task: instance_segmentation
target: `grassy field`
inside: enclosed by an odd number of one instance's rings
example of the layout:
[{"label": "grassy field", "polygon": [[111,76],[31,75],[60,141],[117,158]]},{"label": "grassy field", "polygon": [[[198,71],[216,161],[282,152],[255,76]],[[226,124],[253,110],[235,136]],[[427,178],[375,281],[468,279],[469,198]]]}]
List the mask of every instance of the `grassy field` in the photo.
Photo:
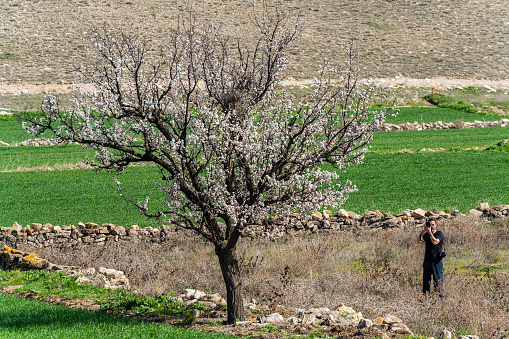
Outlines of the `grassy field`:
[{"label": "grassy field", "polygon": [[93,159],[94,154],[94,150],[84,150],[81,145],[67,145],[65,146],[48,146],[26,147],[0,147],[0,171],[18,171],[29,170],[46,169],[49,167],[66,168],[73,168],[82,163],[84,156],[88,156]]},{"label": "grassy field", "polygon": [[496,115],[490,115],[471,113],[466,113],[453,109],[424,106],[425,107],[419,106],[415,107],[401,107],[397,116],[393,117],[389,115],[386,120],[387,123],[398,124],[408,122],[428,123],[431,122],[441,121],[445,123],[453,122],[457,120],[461,120],[466,122],[483,121],[498,121],[503,117]]},{"label": "grassy field", "polygon": [[98,312],[92,312],[60,306],[52,306],[48,304],[11,296],[0,294],[0,338],[10,339],[53,338],[119,338],[119,335],[123,338],[174,338],[193,339],[210,338],[225,339],[234,337],[218,334],[212,334],[189,330],[172,326],[149,323],[117,316],[112,316]]},{"label": "grassy field", "polygon": [[[467,148],[477,147],[481,149],[507,138],[509,134],[506,126],[497,128],[444,130],[402,131],[393,133],[381,132],[375,134],[370,154],[366,156],[364,165],[352,167],[345,175],[345,179],[349,179],[359,188],[342,207],[362,214],[366,210],[378,209],[382,211],[396,213],[406,208],[419,208],[448,210],[457,209],[463,212],[476,207],[480,201],[492,204],[507,204],[509,200],[509,181],[505,172],[509,165],[509,156],[508,152],[460,151]],[[59,224],[75,224],[80,221],[102,223],[109,222],[119,225],[155,226],[155,221],[148,221],[121,198],[111,176],[104,172],[96,173],[90,169],[58,170],[75,167],[87,153],[90,157],[94,153],[77,145],[66,146],[12,147],[0,147],[0,185],[2,193],[0,208],[9,212],[0,214],[0,226],[10,226],[15,222],[25,225],[33,222]],[[164,198],[153,182],[162,176],[154,166],[131,168],[119,177],[127,194],[132,194],[137,200],[143,200],[150,194],[153,208],[162,206],[160,199]],[[446,109],[419,107],[415,108],[402,108],[398,119],[410,121],[421,115],[425,121],[441,120],[446,121],[461,119],[468,121],[478,120],[479,116]],[[27,139],[28,135],[21,129],[20,124],[12,121],[1,121],[0,126],[0,139],[14,143]],[[448,152],[430,153],[417,152],[423,148],[443,148]],[[399,154],[400,149],[406,149],[415,153]]]},{"label": "grassy field", "polygon": [[[10,116],[9,121],[0,121],[0,140],[6,143],[11,144],[17,143],[33,138],[25,132],[21,127],[20,123],[16,121],[11,121],[15,118]],[[50,138],[54,135],[48,132],[44,132],[46,133],[42,137],[46,138]]]},{"label": "grassy field", "polygon": [[[482,148],[508,138],[509,134],[507,127],[499,127],[495,128],[473,129],[439,130],[405,131],[394,133],[388,133],[382,132],[376,133],[372,142],[370,151],[374,153],[384,153],[397,152],[405,148],[411,151],[418,151],[424,148],[442,148],[449,151],[475,147]],[[62,146],[14,147],[0,147],[0,171],[26,170],[43,169],[47,167],[56,168],[75,167],[80,164],[84,156],[94,157],[94,150],[84,149],[79,145],[67,145]]]},{"label": "grassy field", "polygon": [[[492,204],[507,204],[509,200],[509,181],[507,177],[507,169],[509,165],[509,154],[498,152],[450,152],[430,153],[408,154],[368,154],[363,165],[352,167],[345,175],[345,179],[349,179],[359,188],[342,207],[362,214],[366,210],[378,209],[382,211],[396,213],[407,208],[420,208],[449,210],[458,209],[463,212],[476,207],[480,201]],[[9,212],[0,214],[0,226],[10,226],[15,222],[25,225],[33,222],[59,224],[75,224],[80,221],[102,223],[110,222],[119,225],[128,226],[134,224],[142,226],[154,225],[155,221],[148,221],[122,199],[110,175],[104,172],[96,173],[91,169],[81,170],[37,171],[0,173],[0,186],[2,190],[0,209]],[[152,180],[162,177],[154,166],[130,168],[118,178],[126,189],[124,193],[133,195],[137,200],[144,200],[147,194],[151,196],[151,206],[162,206],[159,200],[162,196]]]},{"label": "grassy field", "polygon": [[[0,185],[2,189],[2,199],[0,204],[8,213],[2,213],[1,226],[11,225],[15,221],[24,224],[35,222],[58,224],[75,224],[79,222],[95,222],[100,223],[109,222],[125,226],[136,224],[143,226],[154,225],[154,221],[148,222],[135,210],[122,199],[111,176],[105,172],[96,173],[91,169],[85,170],[76,170],[6,173],[0,173]],[[135,195],[137,199],[144,200],[147,194],[151,194],[151,202],[157,205],[160,195],[152,180],[161,177],[155,167],[130,168],[119,180],[126,185],[126,193]]]},{"label": "grassy field", "polygon": [[418,151],[424,148],[429,149],[442,148],[448,151],[456,151],[474,147],[482,149],[487,146],[505,139],[509,138],[509,128],[505,127],[496,127],[492,128],[461,129],[447,130],[432,130],[412,131],[388,132],[382,132],[376,133],[372,142],[370,143],[371,147],[370,151],[374,153],[385,153],[396,152],[405,148],[411,151]]},{"label": "grassy field", "polygon": [[393,154],[366,155],[365,163],[357,167],[352,167],[344,176],[357,185],[359,191],[352,194],[342,208],[362,213],[366,210],[377,209],[384,212],[398,213],[406,208],[412,209],[421,208],[430,210],[435,209],[447,211],[458,209],[463,212],[478,207],[479,202],[488,202],[492,205],[509,203],[509,179],[506,172],[509,167],[509,153],[489,153],[467,152],[452,153],[443,152],[439,153]]},{"label": "grassy field", "polygon": [[[507,224],[473,226],[473,221],[441,222],[440,227],[445,233],[448,254],[445,271],[449,304],[421,301],[420,278],[421,250],[413,245],[415,234],[407,230],[394,230],[392,244],[383,233],[345,234],[324,237],[318,236],[281,242],[261,244],[242,241],[239,249],[250,258],[264,258],[245,282],[246,296],[265,302],[277,295],[281,304],[293,307],[333,307],[342,302],[371,318],[391,313],[399,315],[416,334],[437,336],[444,324],[458,333],[483,334],[486,338],[495,327],[505,326],[507,297],[503,288],[509,284],[503,273],[507,271]],[[388,132],[376,133],[364,164],[352,167],[344,176],[359,188],[342,207],[361,214],[367,209],[395,213],[407,208],[419,208],[450,211],[456,209],[464,212],[484,201],[493,205],[509,203],[509,153],[482,151],[486,146],[507,138],[507,127],[478,129]],[[147,221],[121,198],[110,175],[104,172],[95,173],[92,169],[37,171],[36,168],[80,162],[84,152],[78,144],[64,147],[0,147],[0,170],[24,169],[20,171],[0,173],[0,222],[0,226],[10,226],[16,221],[23,225],[32,223],[75,224],[80,221],[124,225],[156,226],[155,221]],[[177,291],[191,287],[221,292],[224,288],[213,249],[206,243],[190,239],[178,242],[178,250],[158,246],[128,248],[120,247],[85,253],[83,249],[72,249],[61,252],[57,249],[39,249],[38,254],[51,261],[71,265],[90,263],[123,270],[136,288],[148,295],[160,295],[161,291]],[[0,295],[0,338],[49,338],[98,336],[111,339],[121,333],[127,338],[157,338],[161,337],[208,338],[213,336],[199,332],[191,332],[169,326],[149,324],[96,312],[81,311]],[[131,167],[119,179],[126,188],[125,193],[141,200],[149,193],[153,204],[161,206],[161,194],[152,181],[162,176],[154,166]],[[420,107],[402,109],[399,120],[411,121],[423,114],[423,120],[483,120],[480,116]],[[28,284],[25,289],[52,294],[57,293],[71,296],[110,298],[95,291],[76,291],[66,294],[64,282],[43,281],[44,287],[38,286],[33,278],[34,285]],[[6,136],[13,142],[25,140],[26,136],[18,125],[2,122]],[[279,277],[287,265],[293,280],[289,287],[281,287]],[[151,279],[145,279],[146,270],[156,266],[161,267]],[[460,309],[466,297],[471,303],[471,313]],[[448,150],[443,152],[417,152],[422,148],[441,148]],[[125,260],[112,262],[112,251]],[[416,153],[398,153],[403,147]],[[478,151],[460,149],[479,146]]]}]

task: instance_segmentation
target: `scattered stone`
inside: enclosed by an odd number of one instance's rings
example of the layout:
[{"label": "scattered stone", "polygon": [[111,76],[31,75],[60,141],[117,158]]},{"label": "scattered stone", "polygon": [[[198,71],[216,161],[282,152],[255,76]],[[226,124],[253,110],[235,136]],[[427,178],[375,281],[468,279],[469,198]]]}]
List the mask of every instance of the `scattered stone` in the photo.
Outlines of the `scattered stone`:
[{"label": "scattered stone", "polygon": [[391,325],[389,330],[394,333],[399,334],[407,334],[413,336],[413,332],[404,324],[400,322],[398,323],[394,323]]},{"label": "scattered stone", "polygon": [[315,220],[320,221],[324,218],[323,217],[322,213],[318,212],[316,212],[311,215],[314,221]]},{"label": "scattered stone", "polygon": [[484,212],[489,210],[490,209],[489,204],[490,203],[481,203],[479,209],[480,211]]},{"label": "scattered stone", "polygon": [[364,318],[360,320],[357,326],[357,327],[362,329],[363,328],[371,327],[373,325],[373,321]]},{"label": "scattered stone", "polygon": [[446,329],[443,329],[439,337],[437,338],[440,339],[451,339],[452,337],[452,333]]},{"label": "scattered stone", "polygon": [[392,315],[389,315],[384,318],[383,318],[381,323],[383,324],[392,325],[396,323],[402,323],[402,320],[396,316]]},{"label": "scattered stone", "polygon": [[271,324],[278,323],[284,323],[285,321],[283,317],[278,313],[274,313],[267,315],[265,321]]},{"label": "scattered stone", "polygon": [[286,324],[287,323],[291,325],[295,325],[299,323],[300,323],[299,319],[295,317],[290,317],[286,320]]},{"label": "scattered stone", "polygon": [[496,89],[493,88],[488,85],[483,85],[483,88],[488,92],[496,92]]},{"label": "scattered stone", "polygon": [[484,213],[476,209],[472,209],[468,211],[467,215],[475,217],[477,217],[477,218],[482,216],[483,214]]},{"label": "scattered stone", "polygon": [[201,318],[205,313],[203,310],[193,309],[192,313],[192,317],[195,319]]}]

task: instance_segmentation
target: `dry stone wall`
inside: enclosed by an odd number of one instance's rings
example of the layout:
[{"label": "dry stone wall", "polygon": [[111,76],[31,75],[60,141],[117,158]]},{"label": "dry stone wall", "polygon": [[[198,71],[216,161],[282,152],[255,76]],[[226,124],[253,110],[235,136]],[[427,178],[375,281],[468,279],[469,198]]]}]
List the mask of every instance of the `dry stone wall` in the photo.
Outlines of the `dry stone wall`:
[{"label": "dry stone wall", "polygon": [[76,282],[81,283],[91,283],[97,286],[112,289],[129,289],[131,284],[122,271],[101,267],[97,270],[94,268],[87,268],[85,269],[72,266],[56,265],[49,262],[45,259],[40,258],[34,252],[26,252],[16,249],[12,249],[5,244],[0,252],[0,269],[5,270],[14,270],[12,269],[26,270],[65,271],[68,275],[77,277]]},{"label": "dry stone wall", "polygon": [[[468,122],[460,121],[445,123],[440,121],[425,123],[419,123],[415,121],[412,123],[409,122],[398,124],[383,123],[378,126],[377,131],[385,132],[389,132],[410,130],[443,129],[457,129],[476,128],[499,127],[504,127],[509,126],[509,118],[503,118],[498,121],[480,121]],[[48,138],[49,139],[41,138],[29,139],[19,143],[12,144],[12,145],[2,141],[0,141],[0,146],[10,146],[14,147],[21,146],[51,146],[64,144],[63,140]]]},{"label": "dry stone wall", "polygon": [[414,130],[437,129],[455,129],[476,128],[499,127],[504,127],[509,126],[509,119],[504,118],[499,121],[483,121],[465,122],[461,121],[457,122],[444,123],[441,121],[426,123],[422,123],[414,122],[412,123],[408,122],[397,125],[398,124],[393,124],[385,123],[378,126],[378,131],[390,132],[393,131]]},{"label": "dry stone wall", "polygon": [[[406,210],[395,215],[374,211],[367,211],[362,215],[340,209],[335,215],[330,211],[318,212],[308,215],[301,215],[297,214],[287,217],[273,218],[256,225],[251,225],[242,235],[246,237],[255,237],[260,234],[265,237],[276,238],[288,235],[295,236],[316,233],[328,233],[346,231],[361,231],[365,230],[399,228],[406,229],[421,229],[426,219],[432,217],[438,220],[458,218],[466,215],[477,218],[481,221],[490,221],[498,219],[509,218],[509,205],[502,205],[491,207],[486,203],[482,203],[477,209],[473,209],[464,214],[454,211],[450,213],[427,211],[422,209]],[[0,227],[0,245],[5,245],[15,249],[27,245],[35,249],[48,247],[69,248],[76,246],[102,246],[109,242],[128,241],[139,242],[160,243],[173,239],[172,235],[178,228],[166,225],[156,228],[149,227],[141,228],[135,224],[129,227],[117,226],[108,223],[100,225],[93,223],[84,223],[80,222],[76,225],[57,225],[33,223],[24,227],[17,223],[10,227]]]}]

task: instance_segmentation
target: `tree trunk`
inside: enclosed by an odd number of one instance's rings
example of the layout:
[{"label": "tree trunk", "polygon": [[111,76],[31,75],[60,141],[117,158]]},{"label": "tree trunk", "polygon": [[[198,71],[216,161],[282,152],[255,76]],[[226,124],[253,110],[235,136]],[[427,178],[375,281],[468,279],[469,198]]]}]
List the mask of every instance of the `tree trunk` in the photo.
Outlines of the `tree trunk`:
[{"label": "tree trunk", "polygon": [[235,248],[226,250],[218,246],[214,249],[218,257],[227,292],[227,324],[235,324],[236,320],[243,321],[244,319],[244,310],[242,292],[243,292],[241,275],[238,260],[235,252]]}]

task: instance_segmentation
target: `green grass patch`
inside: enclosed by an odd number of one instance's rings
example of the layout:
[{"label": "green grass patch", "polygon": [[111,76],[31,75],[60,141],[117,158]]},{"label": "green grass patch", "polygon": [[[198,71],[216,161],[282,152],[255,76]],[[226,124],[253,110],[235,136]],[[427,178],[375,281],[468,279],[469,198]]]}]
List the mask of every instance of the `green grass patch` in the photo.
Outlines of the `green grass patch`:
[{"label": "green grass patch", "polygon": [[490,101],[489,104],[503,110],[507,112],[509,112],[509,102],[500,102]]},{"label": "green grass patch", "polygon": [[16,291],[23,293],[35,293],[42,297],[53,296],[58,296],[67,299],[91,300],[109,298],[118,294],[118,291],[101,288],[90,285],[75,283],[76,277],[71,277],[62,272],[49,272],[33,270],[27,271],[20,271],[16,270],[10,271],[6,271],[0,270],[0,286],[7,286],[24,285]]},{"label": "green grass patch", "polygon": [[433,93],[424,96],[424,99],[430,103],[439,107],[452,109],[460,111],[467,113],[473,113],[480,114],[484,112],[472,104],[465,102],[454,97],[438,93]]},{"label": "green grass patch", "polygon": [[412,122],[427,123],[441,121],[444,123],[454,122],[458,120],[462,120],[466,122],[483,121],[499,121],[503,117],[495,115],[489,115],[477,113],[467,113],[457,110],[458,109],[433,107],[428,106],[426,107],[403,107],[399,108],[399,112],[396,117],[388,116],[386,120],[387,123],[398,124],[407,122],[414,123]]},{"label": "green grass patch", "polygon": [[490,150],[497,151],[501,151],[507,148],[507,144],[500,146],[496,146],[500,141],[509,138],[509,127],[491,127],[489,128],[477,128],[463,129],[441,130],[404,131],[394,132],[379,132],[375,133],[373,141],[370,143],[371,147],[370,152],[380,153],[395,152],[404,148],[413,151],[418,151],[425,147],[431,149],[440,148],[447,150],[455,150],[475,147],[484,148],[494,145]]},{"label": "green grass patch", "polygon": [[135,319],[105,314],[101,312],[92,312],[76,309],[72,309],[61,306],[54,306],[44,303],[0,294],[0,338],[17,339],[62,338],[86,339],[91,338],[109,338],[116,339],[120,337],[125,338],[177,338],[190,339],[213,338],[236,338],[227,335],[206,333],[167,325],[161,325],[139,321]]},{"label": "green grass patch", "polygon": [[372,210],[377,209],[383,212],[397,213],[407,208],[412,209],[421,208],[429,210],[438,209],[446,211],[457,208],[462,212],[478,207],[479,202],[489,202],[492,206],[509,203],[509,183],[507,172],[509,165],[509,153],[466,152],[450,153],[445,152],[433,153],[423,153],[408,154],[367,154],[363,165],[351,167],[343,176],[357,186],[358,192],[352,193],[342,208],[361,214],[366,210]]},{"label": "green grass patch", "polygon": [[9,171],[29,169],[45,168],[50,167],[50,168],[59,167],[56,165],[73,165],[80,164],[85,156],[89,156],[89,158],[93,158],[95,151],[90,149],[83,149],[81,145],[72,144],[64,146],[33,146],[11,147],[0,147],[0,171]]},{"label": "green grass patch", "polygon": [[16,59],[16,56],[14,54],[6,52],[2,53],[0,53],[0,60],[9,60]]},{"label": "green grass patch", "polygon": [[[479,202],[488,202],[492,205],[509,203],[509,180],[506,180],[509,166],[509,154],[505,152],[455,152],[423,153],[410,154],[367,154],[364,164],[352,167],[343,175],[344,179],[349,179],[358,187],[359,191],[351,194],[349,200],[341,207],[359,213],[375,209],[382,211],[395,213],[407,208],[413,209],[417,208],[449,210],[454,207],[463,212],[476,207]],[[16,221],[23,226],[34,222],[51,223],[55,225],[76,224],[80,221],[102,223],[110,222],[117,225],[128,226],[135,224],[142,226],[156,226],[158,221],[148,220],[130,205],[122,199],[110,175],[104,172],[96,173],[92,170],[68,170],[36,172],[0,173],[0,184],[2,196],[0,203],[0,209],[9,212],[0,214],[0,226],[12,226]],[[118,178],[125,188],[125,194],[134,196],[136,200],[144,200],[147,194],[151,196],[149,208],[163,208],[163,203],[159,200],[164,197],[154,183],[154,179],[160,179],[161,175],[155,166],[129,168]]]},{"label": "green grass patch", "polygon": [[188,305],[171,295],[147,296],[137,294],[130,291],[105,289],[88,284],[79,284],[75,282],[76,278],[69,276],[63,272],[27,271],[21,271],[17,270],[7,271],[0,270],[0,286],[10,286],[23,285],[15,292],[34,294],[43,298],[51,296],[56,296],[61,297],[66,300],[94,300],[101,305],[100,311],[120,315],[139,316],[139,315],[162,316],[175,316],[180,317],[190,313],[193,309],[208,310],[200,303],[195,303]]},{"label": "green grass patch", "polygon": [[196,309],[208,311],[200,302],[187,305],[184,302],[178,301],[176,297],[166,295],[152,296],[139,296],[130,292],[120,291],[108,300],[99,302],[101,303],[101,310],[114,313],[115,314],[130,315],[173,316],[184,316],[190,313],[191,310]]},{"label": "green grass patch", "polygon": [[[509,152],[509,144],[508,139],[504,139],[504,140],[497,142],[486,147],[486,151],[491,152],[491,151],[500,152]],[[507,137],[507,133],[505,136]]]},{"label": "green grass patch", "polygon": [[[495,115],[489,115],[473,113],[466,113],[453,109],[433,107],[403,107],[399,109],[399,113],[396,117],[388,116],[386,121],[387,123],[398,124],[405,122],[411,122],[426,123],[440,121],[445,123],[452,122],[460,119],[466,122],[480,121],[484,120],[489,121],[496,121],[501,119],[502,117]],[[15,116],[4,115],[6,116],[0,116],[0,140],[10,144],[19,143],[32,137],[23,130],[21,123],[17,121]],[[54,135],[48,131],[42,136],[45,138],[50,138]],[[34,115],[41,113],[31,113]]]},{"label": "green grass patch", "polygon": [[[2,198],[0,202],[0,208],[10,212],[0,214],[0,226],[12,226],[15,221],[25,225],[36,222],[58,225],[76,224],[81,221],[101,223],[110,222],[117,225],[128,226],[135,224],[142,226],[157,226],[157,220],[148,220],[122,198],[110,174],[103,171],[96,173],[91,169],[86,170],[76,170],[0,173],[0,190]],[[161,176],[155,166],[145,166],[143,167],[129,168],[125,173],[117,178],[125,185],[125,193],[133,196],[138,200],[144,200],[148,194],[151,198],[151,205],[163,208],[163,203],[159,201],[163,196],[155,184],[154,179],[160,180]]]},{"label": "green grass patch", "polygon": [[[7,120],[9,121],[0,121],[0,140],[9,144],[13,144],[21,142],[30,139],[34,138],[28,134],[22,127],[21,123],[17,121]],[[46,131],[42,136],[42,138],[50,138],[54,137],[54,134],[48,131]],[[8,115],[4,117],[9,117]]]},{"label": "green grass patch", "polygon": [[258,332],[271,333],[275,332],[277,328],[276,327],[275,325],[269,324],[268,324],[260,326],[257,330]]}]

